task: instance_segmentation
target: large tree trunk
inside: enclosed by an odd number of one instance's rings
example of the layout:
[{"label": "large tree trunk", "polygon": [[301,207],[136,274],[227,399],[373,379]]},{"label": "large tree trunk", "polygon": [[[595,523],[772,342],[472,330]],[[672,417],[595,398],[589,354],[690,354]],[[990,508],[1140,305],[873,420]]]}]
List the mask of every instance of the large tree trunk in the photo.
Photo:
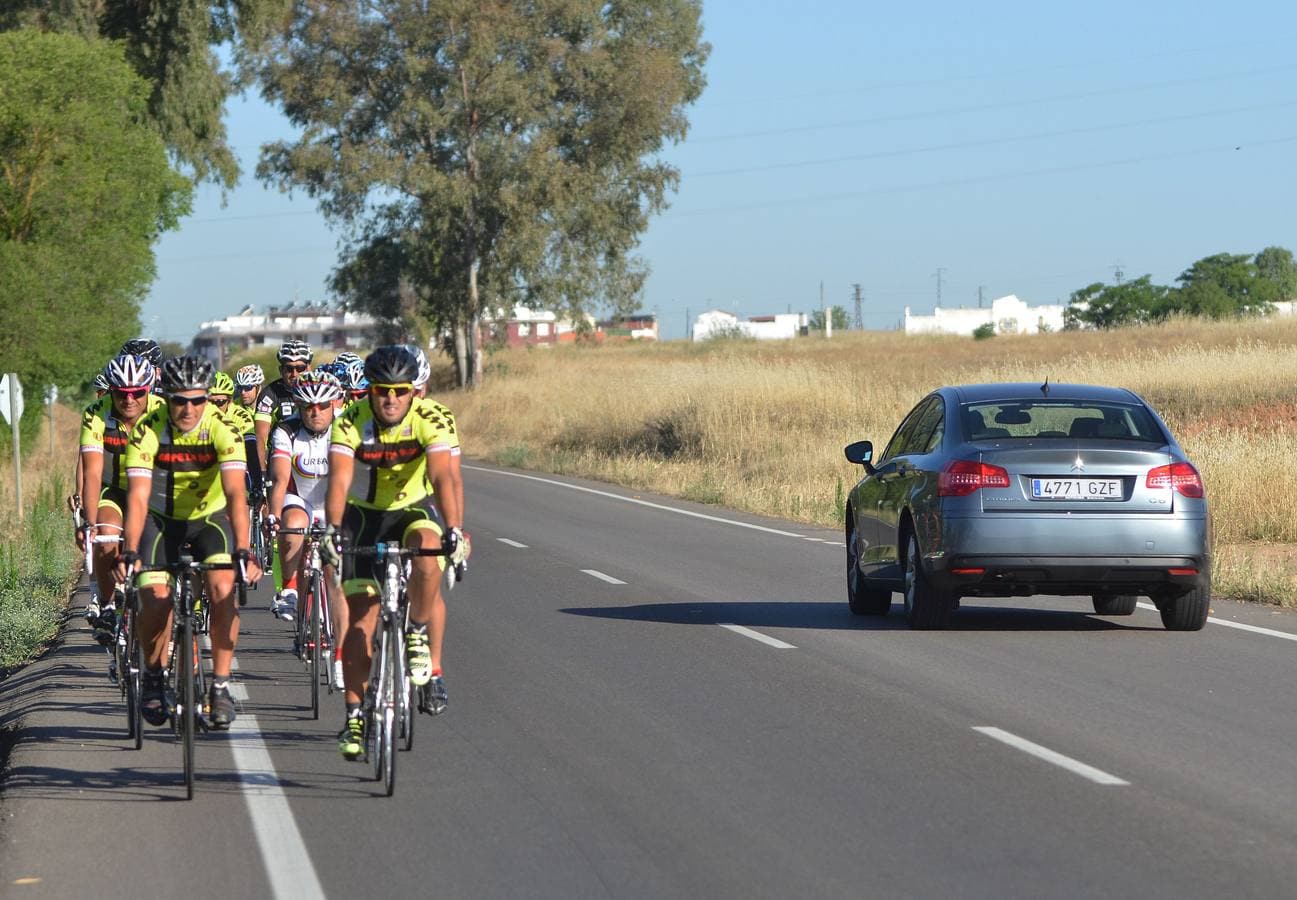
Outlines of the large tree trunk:
[{"label": "large tree trunk", "polygon": [[468,345],[464,324],[457,323],[454,328],[453,334],[455,354],[455,361],[459,385],[462,389],[467,385],[469,373],[468,361]]}]

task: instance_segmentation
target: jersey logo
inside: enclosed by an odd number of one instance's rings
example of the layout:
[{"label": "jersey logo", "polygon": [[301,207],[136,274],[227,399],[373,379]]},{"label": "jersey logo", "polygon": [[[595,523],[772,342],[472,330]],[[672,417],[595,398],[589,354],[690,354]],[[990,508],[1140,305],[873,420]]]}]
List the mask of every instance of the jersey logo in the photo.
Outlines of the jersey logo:
[{"label": "jersey logo", "polygon": [[214,447],[202,448],[168,448],[159,451],[157,455],[157,464],[176,472],[195,472],[202,471],[211,467],[217,463],[217,454]]},{"label": "jersey logo", "polygon": [[388,445],[374,446],[376,445],[363,446],[355,454],[357,459],[364,464],[385,468],[395,467],[406,463],[418,458],[422,451],[418,441],[411,440]]}]

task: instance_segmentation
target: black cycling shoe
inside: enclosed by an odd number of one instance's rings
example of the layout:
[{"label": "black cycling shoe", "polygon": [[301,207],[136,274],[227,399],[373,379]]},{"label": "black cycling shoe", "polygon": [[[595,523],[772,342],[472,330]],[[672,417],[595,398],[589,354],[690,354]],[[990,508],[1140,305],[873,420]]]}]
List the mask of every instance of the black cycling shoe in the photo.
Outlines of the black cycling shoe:
[{"label": "black cycling shoe", "polygon": [[153,726],[162,726],[167,722],[169,714],[165,693],[165,680],[162,671],[147,670],[142,673],[140,702],[141,706],[141,715],[144,721]]},{"label": "black cycling shoe", "polygon": [[116,609],[110,605],[104,607],[94,623],[93,630],[94,639],[102,646],[108,647],[112,645],[115,637],[117,622]]},{"label": "black cycling shoe", "polygon": [[235,719],[237,714],[234,701],[227,686],[218,688],[214,683],[210,690],[209,698],[210,710],[210,725],[213,730],[227,730]]}]

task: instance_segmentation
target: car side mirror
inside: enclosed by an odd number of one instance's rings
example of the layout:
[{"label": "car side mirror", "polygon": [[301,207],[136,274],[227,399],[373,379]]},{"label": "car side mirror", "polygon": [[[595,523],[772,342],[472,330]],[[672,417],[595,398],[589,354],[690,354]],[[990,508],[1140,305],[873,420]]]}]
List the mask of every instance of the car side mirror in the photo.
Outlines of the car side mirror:
[{"label": "car side mirror", "polygon": [[864,440],[847,445],[844,449],[845,458],[851,463],[861,465],[866,469],[867,473],[872,474],[874,470],[872,465],[873,449],[871,441]]}]

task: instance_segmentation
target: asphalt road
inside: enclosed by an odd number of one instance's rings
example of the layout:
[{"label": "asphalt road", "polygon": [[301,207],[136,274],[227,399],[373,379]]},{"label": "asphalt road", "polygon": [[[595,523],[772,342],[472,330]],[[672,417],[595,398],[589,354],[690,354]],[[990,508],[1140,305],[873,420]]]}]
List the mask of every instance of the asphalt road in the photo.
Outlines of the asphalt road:
[{"label": "asphalt road", "polygon": [[143,751],[127,749],[121,703],[104,676],[106,659],[78,618],[48,658],[0,684],[0,717],[24,723],[0,799],[0,897],[115,897],[184,892],[186,896],[708,897],[871,896],[902,897],[1292,897],[1297,860],[1297,616],[1221,601],[1203,633],[1168,634],[1150,608],[1126,618],[1096,618],[1083,598],[966,602],[946,632],[907,630],[897,602],[886,620],[855,619],[846,612],[841,534],[568,479],[541,479],[473,465],[465,474],[474,557],[470,579],[452,595],[446,658],[451,707],[441,718],[419,717],[415,749],[401,754],[396,797],[384,798],[365,767],[337,756],[338,697],[318,722],[309,719],[306,679],[288,651],[289,630],[264,611],[269,591],[255,592],[244,616],[237,679],[247,697],[235,732],[201,736],[196,800],[183,802],[178,747],[163,730],[148,733]]}]

